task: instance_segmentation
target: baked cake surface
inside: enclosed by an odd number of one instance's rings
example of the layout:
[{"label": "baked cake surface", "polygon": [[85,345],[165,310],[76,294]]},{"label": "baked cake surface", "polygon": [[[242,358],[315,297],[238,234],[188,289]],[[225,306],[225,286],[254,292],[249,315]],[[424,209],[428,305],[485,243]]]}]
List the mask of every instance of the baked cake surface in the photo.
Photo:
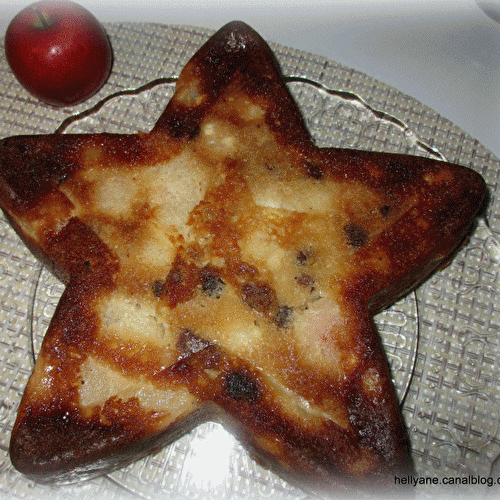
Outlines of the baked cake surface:
[{"label": "baked cake surface", "polygon": [[180,75],[175,95],[151,132],[134,135],[57,135],[13,137],[0,142],[0,202],[12,224],[31,249],[67,284],[19,408],[9,451],[15,467],[39,481],[69,481],[115,469],[165,445],[203,420],[216,418],[232,429],[259,458],[285,477],[329,489],[393,484],[395,475],[412,472],[408,441],[381,345],[371,316],[407,293],[450,257],[470,227],[483,199],[485,187],[480,175],[463,167],[423,158],[348,150],[320,149],[313,144],[267,44],[245,24],[232,22],[214,35],[193,57]]}]

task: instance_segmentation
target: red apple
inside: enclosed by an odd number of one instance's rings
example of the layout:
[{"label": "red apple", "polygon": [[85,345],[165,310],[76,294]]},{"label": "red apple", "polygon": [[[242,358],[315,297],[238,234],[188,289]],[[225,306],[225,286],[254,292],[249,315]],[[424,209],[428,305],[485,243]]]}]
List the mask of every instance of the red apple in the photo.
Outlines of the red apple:
[{"label": "red apple", "polygon": [[31,93],[44,102],[56,106],[69,106],[83,101],[98,91],[108,78],[112,63],[112,49],[107,35],[101,24],[88,10],[73,2],[53,1],[39,1],[25,8],[14,17],[7,29],[5,39],[5,51],[8,63],[19,82]]}]

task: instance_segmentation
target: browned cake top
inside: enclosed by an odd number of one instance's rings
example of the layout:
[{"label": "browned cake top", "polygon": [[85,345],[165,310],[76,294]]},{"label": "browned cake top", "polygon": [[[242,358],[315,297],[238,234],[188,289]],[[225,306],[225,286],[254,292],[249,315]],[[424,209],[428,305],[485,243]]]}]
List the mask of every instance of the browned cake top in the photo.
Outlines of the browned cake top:
[{"label": "browned cake top", "polygon": [[47,336],[19,411],[10,451],[16,467],[37,478],[68,477],[120,465],[167,441],[214,412],[229,426],[235,427],[244,442],[282,473],[329,483],[383,477],[411,468],[406,436],[384,356],[371,316],[418,284],[453,251],[469,227],[485,193],[482,178],[466,168],[432,160],[395,155],[315,148],[266,43],[246,25],[233,23],[223,28],[193,57],[181,74],[175,95],[151,133],[128,136],[104,134],[8,138],[0,144],[0,201],[23,238],[68,284]]}]

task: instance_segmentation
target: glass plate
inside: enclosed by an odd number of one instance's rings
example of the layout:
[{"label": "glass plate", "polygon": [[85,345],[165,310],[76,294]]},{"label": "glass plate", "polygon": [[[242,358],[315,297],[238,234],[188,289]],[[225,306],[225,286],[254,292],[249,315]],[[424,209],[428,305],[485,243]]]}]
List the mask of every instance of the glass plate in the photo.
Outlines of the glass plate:
[{"label": "glass plate", "polygon": [[[305,498],[306,493],[288,484],[253,461],[237,441],[217,423],[206,423],[156,454],[106,477],[128,491],[145,498],[175,497],[184,498],[208,497],[220,500],[228,498]],[[300,78],[288,78],[288,84],[318,145],[325,146],[363,147],[363,139],[386,141],[389,150],[423,155],[442,156],[424,143],[401,121],[387,114],[373,109],[355,94],[330,90],[311,80]],[[151,128],[174,92],[175,79],[159,79],[132,91],[119,92],[108,97],[90,109],[69,117],[56,130],[60,133],[95,133],[102,132],[133,133]],[[404,401],[410,386],[417,358],[419,334],[416,294],[413,293],[375,317],[391,367],[394,382],[400,401]],[[47,269],[39,266],[35,278],[36,284],[29,313],[33,362],[38,352],[45,332],[52,317],[64,287]],[[127,114],[143,117],[142,121],[130,123],[126,118]]]},{"label": "glass plate", "polygon": [[[417,477],[426,481],[415,486],[415,498],[500,497],[500,490],[495,480],[500,477],[500,308],[500,160],[464,131],[415,99],[354,69],[316,55],[270,43],[278,59],[318,145],[356,148],[436,157],[465,165],[483,174],[491,193],[484,218],[480,219],[469,240],[447,268],[436,273],[414,293],[375,318],[383,338],[411,441]],[[0,218],[0,498],[67,500],[87,498],[109,500],[144,498],[159,499],[229,498],[233,499],[275,498],[300,499],[309,497],[258,466],[229,434],[216,424],[204,424],[158,453],[107,476],[58,487],[41,485],[30,481],[13,469],[8,454],[8,444],[18,405],[33,365],[33,360],[62,291],[62,286],[41,266],[21,242],[4,217]],[[214,32],[203,28],[147,23],[123,22],[105,24],[115,49],[114,71],[103,90],[88,102],[71,109],[52,108],[41,105],[21,90],[8,68],[5,58],[0,58],[0,110],[0,136],[61,132],[131,132],[150,130],[174,91],[174,80],[157,78],[178,74],[195,51]]]}]

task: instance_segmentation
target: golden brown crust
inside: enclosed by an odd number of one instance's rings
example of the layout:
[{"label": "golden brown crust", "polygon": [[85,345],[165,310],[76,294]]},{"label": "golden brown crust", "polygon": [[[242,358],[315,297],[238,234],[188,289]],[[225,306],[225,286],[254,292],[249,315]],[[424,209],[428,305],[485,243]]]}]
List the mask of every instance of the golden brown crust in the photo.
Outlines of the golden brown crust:
[{"label": "golden brown crust", "polygon": [[310,482],[323,489],[392,486],[394,474],[412,471],[408,440],[386,361],[371,315],[418,285],[453,252],[471,226],[486,191],[480,175],[460,166],[423,158],[314,147],[267,44],[245,24],[232,23],[223,28],[196,53],[181,74],[174,96],[149,135],[57,135],[9,138],[0,143],[0,203],[24,241],[67,283],[20,407],[11,440],[11,458],[18,470],[40,481],[67,480],[111,470],[152,451],[207,418],[217,418],[233,430],[258,457],[287,478]]}]

